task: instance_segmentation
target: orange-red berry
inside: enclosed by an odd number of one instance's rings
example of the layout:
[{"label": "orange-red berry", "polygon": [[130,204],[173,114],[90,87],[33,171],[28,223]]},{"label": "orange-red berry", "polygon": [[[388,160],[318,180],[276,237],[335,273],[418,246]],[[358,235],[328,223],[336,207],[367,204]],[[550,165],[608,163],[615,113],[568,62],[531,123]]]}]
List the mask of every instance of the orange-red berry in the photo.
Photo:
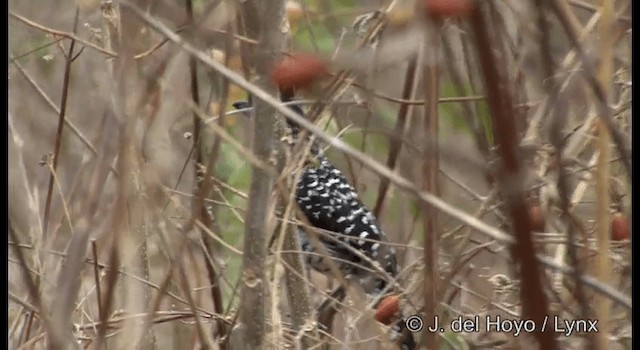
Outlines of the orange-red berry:
[{"label": "orange-red berry", "polygon": [[395,295],[390,295],[381,300],[376,309],[375,318],[378,322],[388,325],[391,323],[398,312],[400,308],[400,302],[399,297]]},{"label": "orange-red berry", "polygon": [[473,9],[473,0],[424,0],[424,5],[427,16],[428,16],[434,19],[442,19],[450,17],[465,17],[469,15]]},{"label": "orange-red berry", "polygon": [[298,53],[286,57],[274,66],[271,77],[280,89],[291,89],[289,88],[303,89],[309,86],[318,79],[328,74],[327,71],[327,66],[325,62],[312,54]]},{"label": "orange-red berry", "polygon": [[529,208],[529,214],[530,218],[531,230],[537,232],[543,232],[545,228],[545,219],[544,214],[542,208],[538,205],[531,205]]},{"label": "orange-red berry", "polygon": [[611,219],[611,239],[615,241],[619,241],[626,240],[630,238],[630,229],[629,220],[621,213],[614,213]]}]

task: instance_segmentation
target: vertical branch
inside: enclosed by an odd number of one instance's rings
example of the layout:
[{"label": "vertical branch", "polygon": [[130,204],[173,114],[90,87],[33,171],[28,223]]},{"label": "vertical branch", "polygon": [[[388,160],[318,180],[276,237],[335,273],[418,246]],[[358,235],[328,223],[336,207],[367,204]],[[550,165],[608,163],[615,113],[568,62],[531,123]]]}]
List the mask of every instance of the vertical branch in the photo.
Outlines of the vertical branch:
[{"label": "vertical branch", "polygon": [[96,287],[96,294],[98,313],[98,319],[104,319],[104,313],[102,309],[102,292],[100,280],[100,269],[98,265],[99,263],[97,247],[96,240],[92,238],[91,243],[91,250],[93,261],[94,280]]},{"label": "vertical branch", "polygon": [[[306,336],[307,326],[312,320],[312,304],[307,281],[304,277],[306,275],[302,255],[297,253],[282,254],[282,260],[285,267],[285,278],[290,312],[294,331],[300,340],[300,344],[304,349],[313,348],[315,344],[313,339],[318,339],[317,328],[311,326],[311,337]],[[286,156],[291,153],[280,147],[278,161],[278,172],[283,174],[282,179],[277,185],[282,199],[278,206],[278,213],[285,213],[279,222],[287,228],[281,229],[279,235],[285,235],[280,240],[281,249],[290,252],[302,251],[297,232],[299,228],[295,225],[287,225],[289,218],[293,216],[292,211],[295,207],[295,190],[290,191],[289,188],[294,188],[299,179],[300,174],[294,177],[293,182],[287,183],[286,162],[296,158]],[[294,93],[292,89],[280,90],[282,101],[288,101],[294,98]],[[327,318],[326,326],[331,329],[335,309],[330,309]]]},{"label": "vertical branch", "polygon": [[[237,341],[243,343],[246,348],[264,349],[266,328],[265,319],[265,305],[268,299],[267,293],[265,268],[266,264],[266,253],[267,221],[273,184],[273,179],[266,170],[254,165],[252,169],[252,178],[249,195],[249,205],[247,211],[243,253],[241,303],[239,312],[240,328],[237,333]],[[269,73],[274,62],[279,58],[284,41],[284,37],[280,29],[285,12],[284,1],[267,2],[254,0],[241,3],[240,10],[247,34],[252,38],[258,38],[258,44],[249,56],[251,65],[256,73],[256,85],[275,96],[278,90],[269,80]],[[273,150],[276,120],[274,108],[256,98],[254,113],[253,153],[260,159],[271,159]]]},{"label": "vertical branch", "polygon": [[[576,278],[585,271],[579,262],[576,241],[576,234],[578,230],[576,223],[572,216],[569,189],[569,181],[565,159],[565,137],[562,133],[565,128],[570,105],[566,102],[568,98],[563,98],[560,80],[554,78],[554,62],[551,52],[551,33],[549,32],[550,22],[547,16],[548,11],[547,2],[543,0],[536,0],[537,10],[537,20],[540,33],[540,55],[544,77],[542,87],[544,91],[549,91],[549,104],[551,119],[549,140],[555,148],[555,162],[557,166],[557,188],[560,199],[559,206],[566,221],[566,233],[569,244],[556,247],[555,257],[557,261],[563,261],[566,255],[575,270],[576,284],[573,293],[580,307],[580,317],[587,318],[588,305],[583,286]],[[564,299],[569,292],[563,285],[564,274],[555,274],[553,285]],[[576,31],[580,31],[580,22],[573,22]]]},{"label": "vertical branch", "polygon": [[[115,51],[117,43],[119,28],[119,19],[117,7],[112,0],[102,0],[101,4],[102,24],[102,39],[104,48],[111,51]],[[114,77],[114,58],[109,58],[107,62],[107,73],[110,78]]]},{"label": "vertical branch", "polygon": [[[285,277],[288,299],[291,312],[291,318],[293,326],[293,331],[301,336],[301,344],[305,349],[314,347],[311,338],[305,336],[305,325],[312,320],[311,300],[309,294],[307,282],[302,276],[305,276],[304,265],[301,254],[295,253],[286,253],[282,255],[282,260],[285,266]],[[297,227],[294,225],[287,225],[285,220],[281,220],[282,225],[287,226],[278,228],[279,234],[281,236],[279,241],[280,249],[289,252],[296,252],[301,250],[296,234]],[[283,194],[279,212],[284,212],[284,218],[288,218],[292,216],[292,206],[297,205],[294,199],[295,191],[291,191],[288,199]]]},{"label": "vertical branch", "polygon": [[[43,239],[47,239],[48,224],[50,214],[54,180],[54,174],[56,173],[59,159],[59,153],[62,140],[62,133],[64,128],[68,98],[71,73],[71,67],[74,57],[75,40],[72,39],[66,56],[60,107],[58,124],[55,141],[53,156],[53,162],[52,171],[49,178],[46,200],[45,204],[43,224]],[[76,7],[73,28],[73,33],[76,34],[79,20],[79,7]]]},{"label": "vertical branch", "polygon": [[[282,260],[285,266],[285,277],[289,307],[294,331],[302,337],[301,344],[304,348],[313,348],[312,338],[304,335],[305,323],[310,322],[312,314],[311,301],[307,281],[301,276],[305,276],[304,264],[302,260],[302,255],[295,253],[282,254]],[[278,204],[278,213],[285,213],[279,222],[287,228],[280,230],[280,235],[284,235],[281,239],[280,244],[282,249],[289,252],[301,250],[297,232],[298,226],[285,224],[292,215],[292,206],[298,205],[295,202],[295,190],[291,191],[281,191],[282,199]],[[288,160],[286,155],[290,153],[285,151],[281,146],[278,151],[278,172],[284,175],[279,185],[285,184],[295,186],[299,179],[299,175],[295,177],[293,183],[287,184],[285,167]],[[282,101],[291,101],[294,97],[294,93],[293,89],[281,89],[280,92]],[[317,334],[312,334],[313,338],[317,339]]]},{"label": "vertical branch", "polygon": [[[203,199],[206,194],[202,193],[201,189],[203,181],[200,180],[204,175],[201,167],[203,163],[203,143],[201,139],[201,131],[203,127],[202,122],[195,109],[192,113],[193,123],[193,144],[195,149],[194,176],[194,199],[192,204],[195,218],[205,222],[203,217],[207,214],[201,215],[203,207]],[[197,60],[193,57],[189,57],[190,92],[194,105],[200,108],[200,101],[197,70]],[[187,15],[187,20],[190,26],[194,24],[193,11],[193,5],[192,0],[186,0],[185,4]]]},{"label": "vertical branch", "polygon": [[[425,43],[426,66],[424,70],[425,92],[424,118],[425,122],[425,137],[427,141],[425,146],[423,164],[423,191],[439,196],[438,179],[439,168],[438,133],[438,117],[439,75],[438,69],[439,41],[440,32],[439,23],[435,23],[428,34],[430,38],[428,47]],[[424,315],[429,320],[434,320],[438,301],[438,256],[439,244],[438,221],[438,211],[430,205],[423,204],[423,227],[425,275],[424,287],[425,295]],[[438,335],[434,332],[425,332],[427,349],[438,349]],[[427,326],[434,327],[433,323]]]},{"label": "vertical branch", "polygon": [[[309,320],[311,313],[308,289],[304,280],[299,276],[304,276],[304,266],[300,254],[294,253],[282,254],[282,259],[285,264],[285,274],[287,289],[287,294],[289,298],[292,320],[293,330],[297,332],[302,328],[305,322]],[[300,247],[295,238],[295,227],[292,225],[288,225],[286,232],[282,231],[279,233],[285,237],[281,243],[282,249],[289,252],[295,251],[299,251]],[[287,207],[286,214],[290,214],[291,210]]]},{"label": "vertical branch", "polygon": [[[390,145],[389,154],[387,160],[387,165],[390,169],[394,170],[401,148],[409,113],[411,112],[411,105],[406,103],[402,103],[399,109],[393,136],[390,139]],[[416,87],[417,57],[412,57],[409,61],[405,76],[405,81],[402,93],[402,100],[412,100]],[[389,185],[389,179],[383,176],[379,185],[377,198],[373,212],[374,216],[380,218],[380,213],[382,209]]]},{"label": "vertical branch", "polygon": [[[471,72],[468,73],[469,77],[465,78],[463,67],[456,65],[456,54],[453,45],[453,40],[460,40],[460,55],[465,56],[466,39],[460,37],[463,36],[461,32],[449,30],[442,38],[443,50],[445,59],[444,63],[446,66],[451,80],[458,95],[463,96],[468,94],[475,95],[475,88],[471,78]],[[461,105],[463,109],[463,115],[469,128],[474,136],[474,140],[480,152],[488,159],[489,145],[486,132],[484,127],[480,122],[478,113],[475,113],[474,102],[464,101]],[[463,62],[470,62],[467,60],[460,60]],[[469,91],[464,90],[468,86]]]},{"label": "vertical branch", "polygon": [[[44,307],[42,297],[38,290],[38,286],[29,274],[27,260],[22,251],[19,247],[20,243],[20,239],[18,235],[10,225],[9,236],[14,244],[13,249],[18,265],[22,267],[20,271],[22,275],[23,282],[26,286],[27,291],[32,300],[36,310],[40,313],[39,317],[42,321],[45,331],[49,336],[48,342],[50,343],[50,348],[53,349],[62,348],[65,344],[63,342],[63,337],[58,333],[58,329],[54,327],[47,311]],[[33,321],[33,317],[30,316],[28,321],[30,326]],[[29,339],[25,335],[24,340]]]},{"label": "vertical branch", "polygon": [[[99,308],[101,312],[99,316],[99,321],[96,344],[96,349],[101,349],[104,345],[107,328],[108,316],[113,305],[118,274],[118,267],[120,262],[120,258],[117,246],[119,237],[116,233],[113,237],[108,258],[108,264],[111,268],[107,270],[104,286],[104,294],[101,299]],[[113,51],[114,46],[118,46],[118,34],[120,29],[119,20],[120,18],[118,8],[111,0],[103,0],[101,4],[103,43],[105,48]],[[111,104],[110,106],[111,112],[115,114],[117,110],[116,104],[115,73],[114,60],[111,59],[106,62],[107,66],[108,81],[112,82],[106,91],[109,95]],[[115,124],[116,118],[113,121]]]},{"label": "vertical branch", "polygon": [[51,309],[52,320],[56,320],[53,327],[57,328],[57,332],[62,338],[66,347],[73,343],[74,339],[71,329],[73,328],[72,319],[73,312],[76,307],[76,302],[82,281],[81,278],[84,267],[84,261],[87,249],[89,235],[90,233],[88,220],[82,218],[78,224],[75,231],[68,242],[65,251],[65,258],[58,272],[54,297],[55,302]]},{"label": "vertical branch", "polygon": [[[489,105],[492,116],[492,123],[494,130],[494,136],[499,153],[502,159],[502,171],[504,175],[502,188],[512,220],[512,225],[515,235],[516,242],[512,249],[512,257],[518,263],[521,280],[522,319],[532,319],[537,324],[541,325],[548,314],[548,305],[541,281],[541,273],[536,256],[531,234],[531,225],[523,189],[523,171],[518,158],[518,144],[516,126],[513,116],[514,111],[509,91],[509,83],[504,71],[500,71],[499,67],[502,62],[493,53],[491,41],[482,12],[483,6],[477,6],[472,10],[471,23],[475,36],[477,53],[482,70]],[[544,331],[538,330],[535,335],[541,348],[548,349],[556,349],[557,347],[553,333],[548,329]]]},{"label": "vertical branch", "polygon": [[[622,162],[625,168],[630,179],[631,177],[631,157],[630,142],[627,137],[616,124],[613,115],[613,111],[608,105],[605,90],[595,73],[592,64],[580,42],[579,35],[576,31],[575,24],[572,20],[563,1],[557,0],[549,0],[550,7],[555,13],[557,17],[564,29],[579,58],[582,62],[582,68],[585,73],[585,77],[596,101],[597,112],[600,119],[607,127],[610,134],[611,139],[617,147]],[[607,41],[614,42],[610,37]]]},{"label": "vertical branch", "polygon": [[[205,142],[201,134],[204,126],[202,120],[195,109],[193,112],[193,146],[195,151],[194,172],[194,193],[192,203],[192,220],[189,225],[193,227],[195,220],[201,221],[207,228],[211,228],[215,232],[221,232],[214,227],[215,223],[214,218],[210,216],[204,201],[204,198],[210,194],[210,177],[216,164],[219,141],[218,138],[212,150],[211,158],[208,160],[206,168],[204,166],[205,160],[203,155]],[[205,264],[211,287],[211,297],[215,314],[221,314],[224,312],[224,308],[218,274],[212,261],[207,261]],[[197,60],[193,57],[189,57],[190,90],[191,98],[196,107],[200,108],[200,96],[197,69]],[[201,232],[201,236],[205,247],[208,253],[211,257],[215,257],[215,245],[205,232]],[[186,0],[186,9],[188,20],[190,25],[194,25],[193,6],[193,0]],[[224,323],[218,320],[217,325],[216,333],[221,334],[225,333],[224,327]],[[226,348],[226,342],[220,345]],[[220,116],[224,115],[223,109]]]},{"label": "vertical branch", "polygon": [[[153,187],[148,180],[150,171],[145,168],[145,159],[144,148],[166,143],[157,141],[162,133],[163,118],[154,119],[159,105],[161,89],[158,79],[165,72],[166,62],[162,62],[153,77],[147,81],[143,80],[139,67],[140,62],[134,60],[134,55],[147,46],[146,40],[151,32],[142,30],[143,26],[136,13],[141,8],[148,8],[150,0],[138,0],[134,2],[118,2],[119,15],[118,56],[114,68],[114,81],[116,85],[113,108],[118,119],[119,135],[118,167],[119,179],[112,222],[112,257],[121,264],[124,272],[139,276],[148,281],[150,274],[147,246],[150,227],[150,199],[154,193]],[[151,300],[151,287],[130,279],[124,279],[117,286],[119,292],[116,306],[123,308],[131,313],[145,313]],[[155,337],[152,329],[145,330],[144,318],[133,318],[123,321],[121,336],[117,340],[119,347],[134,346],[144,348],[155,347]],[[154,169],[160,169],[154,162],[161,158],[156,150],[153,160],[149,161],[149,151],[146,156],[147,160],[146,165],[153,164]],[[145,134],[138,132],[136,125],[142,121],[146,127]],[[157,172],[158,178],[162,176],[162,172]],[[109,309],[103,308],[106,314]]]},{"label": "vertical branch", "polygon": [[[611,153],[609,131],[602,119],[597,124],[598,135],[597,142],[599,153],[596,174],[597,211],[596,218],[598,253],[595,260],[594,274],[603,284],[608,284],[611,271],[609,259],[610,212],[609,179],[610,168],[609,161]],[[602,295],[596,295],[594,302],[595,318],[599,320],[599,331],[594,335],[593,342],[594,349],[609,349],[608,331],[610,300]],[[610,95],[611,77],[613,73],[613,40],[599,40],[601,59],[597,78],[602,86],[605,102],[609,101]],[[611,36],[614,17],[613,0],[602,0],[602,16],[599,26],[600,38],[606,38]]]}]

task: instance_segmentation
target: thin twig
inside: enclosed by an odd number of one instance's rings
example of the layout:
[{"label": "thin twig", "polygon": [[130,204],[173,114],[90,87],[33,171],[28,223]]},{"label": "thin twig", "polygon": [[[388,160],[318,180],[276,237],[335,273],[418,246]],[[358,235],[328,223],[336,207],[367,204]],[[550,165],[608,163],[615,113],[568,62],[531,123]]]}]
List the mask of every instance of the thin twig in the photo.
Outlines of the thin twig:
[{"label": "thin twig", "polygon": [[[439,196],[440,192],[438,183],[439,167],[439,159],[438,136],[439,124],[438,101],[440,77],[438,62],[439,47],[437,38],[441,36],[440,23],[434,23],[432,29],[426,37],[423,45],[425,57],[425,63],[423,76],[425,88],[424,121],[424,137],[429,141],[424,150],[422,164],[422,190],[429,193]],[[423,257],[425,265],[424,274],[424,300],[423,313],[429,320],[436,320],[430,315],[437,315],[437,306],[439,298],[439,261],[440,235],[438,221],[438,211],[424,202],[422,206],[423,232]],[[436,332],[425,332],[425,346],[432,349],[439,349],[439,339]],[[429,321],[426,326],[433,327],[433,321]]]},{"label": "thin twig", "polygon": [[[466,224],[477,231],[502,243],[509,244],[514,244],[514,240],[510,235],[475,218],[457,209],[434,195],[421,191],[410,181],[396,174],[385,166],[380,164],[370,157],[350,147],[344,142],[327,134],[305,118],[298,115],[287,107],[283,106],[278,100],[262,89],[252,84],[238,74],[212,59],[207,55],[182,39],[161,22],[145,13],[133,5],[126,3],[122,5],[134,8],[134,13],[145,22],[154,30],[165,36],[174,43],[206,65],[217,71],[235,84],[248,91],[254,97],[267,103],[287,118],[295,122],[318,138],[337,150],[361,162],[370,170],[383,177],[387,177],[398,187],[414,195],[421,201],[428,203],[444,213]],[[607,295],[612,299],[631,309],[631,299],[618,291],[598,283],[591,276],[581,275],[580,280],[592,287],[600,293]],[[573,269],[558,263],[546,256],[538,255],[537,260],[548,267],[568,274],[572,273]],[[257,159],[252,160],[257,163],[262,163]]]},{"label": "thin twig", "polygon": [[[27,270],[28,265],[25,257],[21,249],[18,248],[20,241],[14,230],[10,229],[9,234],[11,238],[16,244],[14,247],[14,252],[21,268],[23,280],[26,285],[29,295],[34,304],[34,306],[39,312],[39,316],[44,325],[45,332],[51,334],[51,344],[54,348],[57,346],[62,346],[62,341],[60,336],[56,330],[52,328],[52,326],[48,316],[48,313],[43,307],[42,299],[37,286],[29,274]],[[28,320],[29,328],[34,316],[34,313],[30,313]]]},{"label": "thin twig", "polygon": [[[54,181],[54,175],[57,171],[58,164],[60,153],[60,148],[62,140],[62,132],[64,128],[68,98],[71,73],[71,66],[73,62],[72,58],[74,53],[75,41],[72,41],[67,54],[63,79],[61,100],[58,124],[55,138],[55,142],[53,154],[53,170],[50,175],[45,204],[43,223],[43,239],[47,240],[49,219],[51,207],[52,196]],[[76,33],[79,20],[79,7],[76,7],[76,9],[73,26],[73,32]]]},{"label": "thin twig", "polygon": [[[512,256],[519,264],[522,285],[521,292],[521,299],[523,306],[523,318],[528,318],[539,324],[543,323],[548,314],[548,308],[547,299],[542,286],[540,270],[531,236],[531,225],[527,207],[524,197],[521,174],[522,168],[518,155],[518,142],[516,138],[517,133],[512,102],[508,89],[510,85],[505,77],[504,70],[500,71],[499,65],[503,63],[505,58],[493,54],[489,30],[482,10],[483,6],[476,6],[471,15],[471,23],[475,36],[478,56],[481,66],[488,97],[489,106],[492,112],[492,123],[497,147],[502,159],[506,179],[502,185],[507,201],[512,220],[513,229],[517,243],[512,247]],[[556,349],[557,345],[553,334],[548,330],[542,330],[535,333],[539,346],[546,349]]]},{"label": "thin twig", "polygon": [[[387,167],[394,170],[402,145],[401,139],[403,140],[409,114],[412,110],[409,104],[404,103],[399,107],[394,133],[397,137],[391,138],[387,162]],[[402,99],[408,100],[413,98],[416,87],[417,81],[416,77],[417,73],[417,63],[418,57],[412,57],[409,61],[405,75],[404,87],[402,93]],[[375,217],[380,218],[380,214],[388,191],[389,181],[387,178],[382,178],[379,185],[376,202],[374,206],[373,213]]]},{"label": "thin twig", "polygon": [[[26,71],[22,65],[15,59],[10,60],[18,70],[25,78],[30,85],[35,89],[39,96],[41,96],[47,105],[58,115],[60,114],[60,110],[44,91]],[[98,153],[94,145],[82,134],[78,128],[69,118],[65,118],[64,121],[65,124],[94,155],[97,155]],[[112,165],[110,169],[116,177],[118,176],[117,172]]]},{"label": "thin twig", "polygon": [[104,319],[104,313],[102,309],[102,294],[100,282],[100,272],[98,264],[98,259],[97,244],[94,238],[91,242],[91,249],[93,257],[94,263],[93,265],[94,269],[94,278],[96,286],[96,296],[97,300],[98,312],[99,319]]},{"label": "thin twig", "polygon": [[9,16],[29,26],[39,30],[53,35],[63,37],[69,39],[73,42],[78,42],[86,46],[94,49],[98,51],[111,57],[117,57],[117,54],[116,54],[97,45],[78,37],[75,28],[72,33],[57,30],[46,27],[28,19],[12,11],[9,11]]},{"label": "thin twig", "polygon": [[[598,164],[596,171],[596,193],[597,197],[596,212],[596,232],[598,252],[594,262],[594,276],[603,283],[608,284],[611,279],[611,272],[609,255],[610,247],[610,206],[611,200],[609,191],[610,173],[610,167],[609,163],[611,151],[610,144],[610,132],[601,118],[597,126],[598,135],[597,146],[599,151]],[[601,86],[605,104],[610,100],[614,63],[613,59],[614,53],[613,40],[600,40],[599,45],[601,60],[598,69],[597,81]],[[594,349],[604,350],[610,347],[609,337],[610,313],[610,300],[600,295],[594,297],[594,317],[599,320],[600,331],[592,336]],[[602,0],[602,16],[598,30],[601,38],[613,36],[614,12],[614,0]]]},{"label": "thin twig", "polygon": [[550,5],[562,25],[578,55],[582,63],[586,78],[593,93],[596,98],[596,105],[598,112],[598,116],[607,127],[611,137],[619,152],[620,152],[621,160],[624,165],[630,180],[632,175],[631,160],[631,152],[629,148],[629,142],[626,136],[622,132],[615,122],[612,109],[607,103],[607,94],[605,89],[596,77],[595,69],[592,64],[580,42],[579,36],[574,27],[570,25],[569,16],[565,8],[560,3],[561,0],[551,0]]}]

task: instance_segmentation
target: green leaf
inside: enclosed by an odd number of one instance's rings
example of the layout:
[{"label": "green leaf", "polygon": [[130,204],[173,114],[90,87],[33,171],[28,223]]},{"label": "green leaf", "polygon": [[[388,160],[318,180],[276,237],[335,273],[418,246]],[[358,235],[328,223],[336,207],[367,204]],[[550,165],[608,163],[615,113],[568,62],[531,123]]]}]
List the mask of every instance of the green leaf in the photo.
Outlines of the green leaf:
[{"label": "green leaf", "polygon": [[443,341],[440,342],[440,350],[468,350],[469,346],[463,337],[458,333],[449,330],[442,335]]}]

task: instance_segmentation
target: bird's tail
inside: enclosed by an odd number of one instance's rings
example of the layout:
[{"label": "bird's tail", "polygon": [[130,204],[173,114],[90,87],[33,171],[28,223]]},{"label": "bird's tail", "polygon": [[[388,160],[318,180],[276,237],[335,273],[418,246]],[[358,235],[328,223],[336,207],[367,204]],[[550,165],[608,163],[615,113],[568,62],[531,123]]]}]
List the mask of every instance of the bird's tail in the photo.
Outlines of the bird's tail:
[{"label": "bird's tail", "polygon": [[[376,311],[375,316],[376,320],[386,325],[390,325],[391,330],[390,335],[391,340],[398,345],[401,350],[412,350],[416,348],[416,344],[407,322],[407,318],[405,318],[400,309],[400,298],[396,295],[388,295],[380,300],[375,306]],[[411,327],[413,330],[415,327]]]},{"label": "bird's tail", "polygon": [[391,337],[392,341],[396,342],[402,350],[414,350],[417,346],[412,332],[407,327],[405,318],[403,317],[396,321],[392,328],[392,332]]}]

